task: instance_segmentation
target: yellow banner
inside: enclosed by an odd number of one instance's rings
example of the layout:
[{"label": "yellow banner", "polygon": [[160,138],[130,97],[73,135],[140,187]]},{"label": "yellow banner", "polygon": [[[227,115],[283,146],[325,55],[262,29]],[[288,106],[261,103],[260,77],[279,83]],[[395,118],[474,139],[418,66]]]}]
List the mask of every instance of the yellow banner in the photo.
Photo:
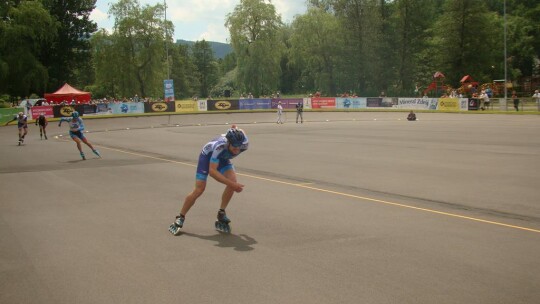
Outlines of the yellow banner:
[{"label": "yellow banner", "polygon": [[194,112],[198,111],[197,102],[198,101],[176,101],[175,104],[175,112]]},{"label": "yellow banner", "polygon": [[438,105],[438,110],[447,111],[459,111],[460,107],[459,98],[439,98]]}]

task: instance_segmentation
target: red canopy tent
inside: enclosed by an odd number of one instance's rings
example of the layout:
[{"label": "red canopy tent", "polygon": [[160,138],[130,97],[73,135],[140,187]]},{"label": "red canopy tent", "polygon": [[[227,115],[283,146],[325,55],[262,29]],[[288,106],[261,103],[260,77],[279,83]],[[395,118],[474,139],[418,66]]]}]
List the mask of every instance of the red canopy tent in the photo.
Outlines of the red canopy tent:
[{"label": "red canopy tent", "polygon": [[49,103],[54,104],[60,103],[65,101],[65,102],[69,103],[73,101],[78,104],[89,103],[91,98],[91,93],[87,92],[81,91],[72,87],[66,83],[60,89],[53,93],[49,93],[45,94],[45,98]]}]

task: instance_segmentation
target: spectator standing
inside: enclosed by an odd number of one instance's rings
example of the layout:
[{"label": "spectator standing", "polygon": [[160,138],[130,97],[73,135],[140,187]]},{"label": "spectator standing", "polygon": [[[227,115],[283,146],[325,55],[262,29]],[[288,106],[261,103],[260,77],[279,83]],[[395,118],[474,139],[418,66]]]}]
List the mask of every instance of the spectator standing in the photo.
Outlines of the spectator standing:
[{"label": "spectator standing", "polygon": [[539,112],[540,110],[540,94],[539,90],[535,90],[534,95],[533,93],[532,97],[534,101],[535,102],[536,102]]},{"label": "spectator standing", "polygon": [[518,111],[519,111],[519,105],[520,101],[516,94],[516,91],[513,91],[512,93],[512,97],[515,110]]},{"label": "spectator standing", "polygon": [[278,119],[277,120],[277,124],[283,124],[283,120],[282,118],[283,112],[283,108],[281,104],[281,101],[278,101],[277,110]]},{"label": "spectator standing", "polygon": [[296,105],[296,109],[297,113],[296,118],[296,123],[298,123],[298,119],[300,118],[302,124],[303,122],[303,104],[302,102],[298,102]]}]

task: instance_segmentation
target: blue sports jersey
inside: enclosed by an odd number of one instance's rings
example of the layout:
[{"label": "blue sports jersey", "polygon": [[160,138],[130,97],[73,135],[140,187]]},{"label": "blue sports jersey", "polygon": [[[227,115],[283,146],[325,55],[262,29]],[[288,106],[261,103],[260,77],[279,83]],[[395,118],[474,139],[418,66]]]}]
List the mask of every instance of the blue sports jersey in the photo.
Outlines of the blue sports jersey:
[{"label": "blue sports jersey", "polygon": [[223,135],[216,138],[206,144],[201,151],[197,168],[196,179],[206,181],[209,171],[209,167],[210,163],[218,163],[218,169],[221,173],[234,168],[230,160],[237,156],[248,149],[249,144],[247,136],[246,136],[244,141],[240,147],[240,152],[234,156],[228,149],[229,145],[226,137]]},{"label": "blue sports jersey", "polygon": [[246,136],[244,141],[240,147],[240,152],[236,156],[229,152],[228,146],[228,142],[225,136],[220,136],[207,143],[202,149],[201,154],[206,155],[210,155],[210,161],[215,163],[221,160],[229,160],[234,158],[241,153],[248,149],[249,144],[247,136]]},{"label": "blue sports jersey", "polygon": [[68,122],[70,126],[70,131],[72,132],[83,131],[84,129],[84,125],[83,120],[79,117],[75,119],[68,117],[63,117],[62,119],[61,117],[61,122]]}]

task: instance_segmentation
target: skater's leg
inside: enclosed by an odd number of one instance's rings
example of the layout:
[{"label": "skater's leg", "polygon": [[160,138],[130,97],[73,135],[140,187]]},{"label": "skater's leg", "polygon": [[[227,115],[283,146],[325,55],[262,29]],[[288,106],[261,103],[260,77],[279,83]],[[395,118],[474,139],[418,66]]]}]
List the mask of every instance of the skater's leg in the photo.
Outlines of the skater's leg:
[{"label": "skater's leg", "polygon": [[82,140],[87,146],[91,148],[92,152],[93,151],[95,150],[91,143],[88,141],[86,137],[85,136]]},{"label": "skater's leg", "polygon": [[73,141],[75,142],[80,153],[83,153],[81,144],[81,140],[80,139],[76,137],[72,137]]},{"label": "skater's leg", "polygon": [[98,156],[98,157],[102,157],[101,156],[98,150],[94,149],[93,145],[88,141],[86,137],[83,137],[82,140],[88,147],[90,147],[94,154]]},{"label": "skater's leg", "polygon": [[188,195],[186,197],[182,208],[180,212],[181,216],[185,216],[187,213],[195,203],[198,198],[204,193],[206,185],[206,181],[202,180],[196,180],[195,187],[193,191]]},{"label": "skater's leg", "polygon": [[[234,193],[234,189],[228,186],[224,189],[222,196],[222,198],[220,208],[221,209],[225,210],[229,203]],[[231,168],[223,173],[224,176],[228,179],[232,181],[237,182],[236,174],[234,170],[234,169]]]}]

